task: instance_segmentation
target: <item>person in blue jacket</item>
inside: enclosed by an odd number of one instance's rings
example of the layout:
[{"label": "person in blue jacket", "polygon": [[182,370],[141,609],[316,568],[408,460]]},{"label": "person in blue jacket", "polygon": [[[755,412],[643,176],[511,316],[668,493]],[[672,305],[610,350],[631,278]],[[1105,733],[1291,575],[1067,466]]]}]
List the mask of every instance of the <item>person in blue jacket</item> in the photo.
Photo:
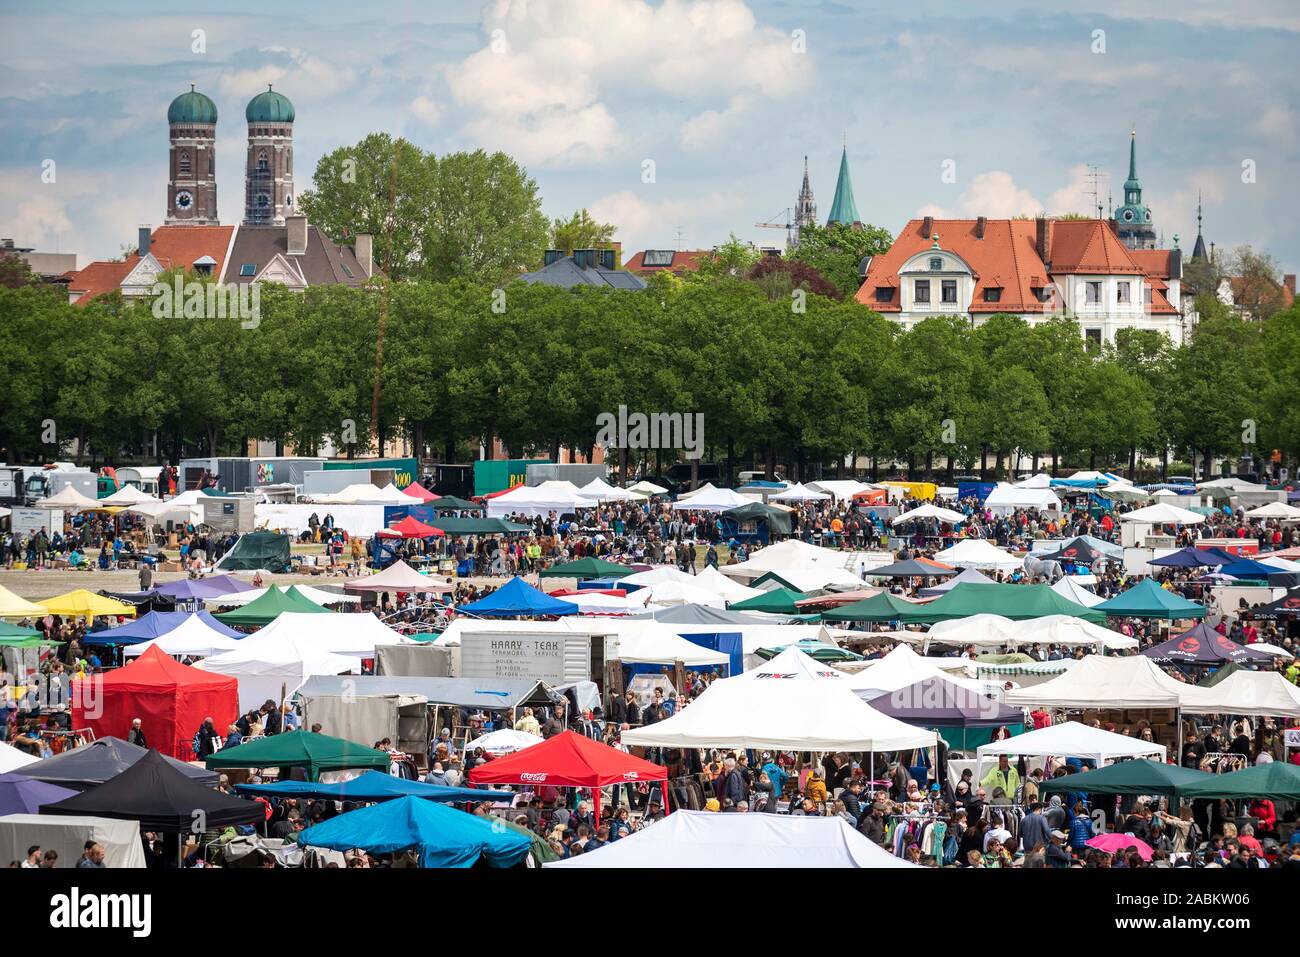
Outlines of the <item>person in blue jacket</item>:
[{"label": "person in blue jacket", "polygon": [[1082,803],[1075,803],[1069,826],[1069,843],[1074,851],[1082,853],[1087,841],[1095,835],[1093,823]]}]

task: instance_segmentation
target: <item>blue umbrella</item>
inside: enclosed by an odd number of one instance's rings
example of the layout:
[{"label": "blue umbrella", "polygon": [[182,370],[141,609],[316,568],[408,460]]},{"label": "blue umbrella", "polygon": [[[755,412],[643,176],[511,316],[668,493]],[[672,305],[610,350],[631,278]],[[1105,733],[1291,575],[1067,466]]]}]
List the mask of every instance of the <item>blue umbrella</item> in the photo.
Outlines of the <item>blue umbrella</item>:
[{"label": "blue umbrella", "polygon": [[510,867],[521,862],[531,849],[532,841],[528,835],[483,818],[431,801],[406,796],[346,813],[299,832],[299,844],[324,847],[342,851],[358,848],[377,854],[414,849],[418,851],[420,867],[428,868],[451,867],[471,867],[483,857],[493,867]]},{"label": "blue umbrella", "polygon": [[283,781],[270,784],[248,785],[235,785],[238,792],[254,796],[279,797],[295,797],[362,802],[378,802],[409,796],[440,802],[509,801],[514,797],[513,792],[441,786],[401,778],[376,770],[370,770],[348,781],[330,784],[301,781]]},{"label": "blue umbrella", "polygon": [[59,801],[78,795],[77,791],[40,781],[25,775],[14,773],[0,774],[0,815],[24,813],[38,813],[41,805]]}]

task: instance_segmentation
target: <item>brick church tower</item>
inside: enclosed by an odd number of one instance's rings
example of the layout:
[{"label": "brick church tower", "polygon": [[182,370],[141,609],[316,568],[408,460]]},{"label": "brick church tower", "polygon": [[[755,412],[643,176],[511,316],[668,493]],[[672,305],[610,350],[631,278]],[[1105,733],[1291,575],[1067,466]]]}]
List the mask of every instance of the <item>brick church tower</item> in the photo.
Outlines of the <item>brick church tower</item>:
[{"label": "brick church tower", "polygon": [[175,98],[169,106],[168,114],[170,145],[168,189],[165,223],[169,225],[219,225],[215,173],[215,128],[217,120],[217,110],[212,100],[196,91],[192,85],[191,90]]},{"label": "brick church tower", "polygon": [[293,125],[295,114],[291,100],[267,86],[268,90],[255,96],[247,105],[248,136],[244,225],[285,225],[285,216],[294,214],[293,163]]}]

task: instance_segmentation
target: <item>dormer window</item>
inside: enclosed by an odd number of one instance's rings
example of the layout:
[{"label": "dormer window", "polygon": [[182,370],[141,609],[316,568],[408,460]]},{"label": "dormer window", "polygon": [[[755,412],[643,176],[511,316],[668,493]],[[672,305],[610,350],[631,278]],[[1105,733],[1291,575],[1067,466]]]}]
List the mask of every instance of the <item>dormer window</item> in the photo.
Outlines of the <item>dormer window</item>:
[{"label": "dormer window", "polygon": [[991,303],[1000,302],[1003,289],[1000,287],[988,287],[984,289],[984,301]]},{"label": "dormer window", "polygon": [[875,301],[879,303],[888,303],[893,301],[894,288],[890,287],[877,287],[875,290]]}]

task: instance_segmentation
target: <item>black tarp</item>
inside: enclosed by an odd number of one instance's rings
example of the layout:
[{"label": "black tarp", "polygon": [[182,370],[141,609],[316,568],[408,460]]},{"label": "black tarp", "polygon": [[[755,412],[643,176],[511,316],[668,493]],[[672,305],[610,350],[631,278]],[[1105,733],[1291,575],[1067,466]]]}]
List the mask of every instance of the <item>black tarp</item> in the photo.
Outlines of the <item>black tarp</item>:
[{"label": "black tarp", "polygon": [[156,751],[149,751],[130,767],[106,782],[74,796],[41,807],[41,814],[98,817],[139,821],[143,830],[167,832],[200,832],[255,821],[265,817],[261,803],[230,796],[200,784],[181,771]]},{"label": "black tarp", "polygon": [[[15,769],[15,773],[20,773],[34,779],[78,790],[85,790],[115,778],[150,753],[155,753],[115,737],[109,736],[38,762]],[[219,777],[217,773],[163,756],[163,760],[200,785],[215,786]]]}]

